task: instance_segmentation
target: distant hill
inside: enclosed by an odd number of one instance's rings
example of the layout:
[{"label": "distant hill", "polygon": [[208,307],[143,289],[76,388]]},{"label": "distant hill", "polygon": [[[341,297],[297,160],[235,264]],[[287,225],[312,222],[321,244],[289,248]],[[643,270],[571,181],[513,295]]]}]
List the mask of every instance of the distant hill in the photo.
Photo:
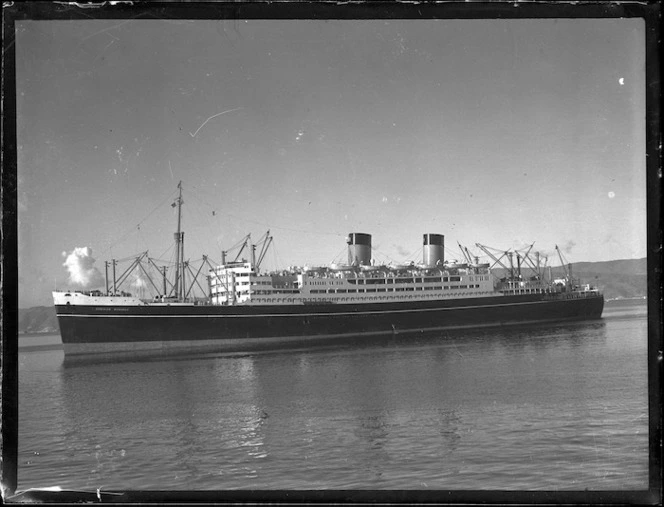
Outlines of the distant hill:
[{"label": "distant hill", "polygon": [[647,295],[647,258],[597,262],[586,262],[572,263],[572,273],[574,278],[580,278],[583,282],[595,285],[603,292],[606,299],[639,297]]},{"label": "distant hill", "polygon": [[606,299],[627,298],[639,297],[647,295],[647,277],[645,274],[641,275],[633,275],[620,273],[612,274],[578,269],[572,273],[574,277],[579,277],[585,282],[596,286],[603,292]]},{"label": "distant hill", "polygon": [[617,273],[636,275],[647,275],[647,258],[635,259],[619,260],[599,262],[581,262],[573,264],[573,271],[585,272],[586,271],[599,274],[619,274]]},{"label": "distant hill", "polygon": [[[580,262],[572,265],[574,278],[580,278],[583,282],[598,286],[603,292],[606,299],[639,297],[647,295],[647,279],[646,259],[620,260],[600,262]],[[58,333],[59,329],[54,307],[39,306],[26,309],[19,309],[19,333]],[[554,276],[562,276],[561,267],[553,268]],[[496,270],[496,274],[500,274],[500,270]]]},{"label": "distant hill", "polygon": [[[632,259],[596,262],[581,262],[572,264],[572,274],[575,279],[580,278],[582,282],[597,286],[603,292],[606,299],[639,297],[647,295],[647,265],[646,258]],[[563,277],[562,267],[553,267],[553,277]]]},{"label": "distant hill", "polygon": [[18,325],[19,333],[59,333],[59,328],[54,307],[48,307],[40,306],[27,309],[19,309],[19,320]]}]

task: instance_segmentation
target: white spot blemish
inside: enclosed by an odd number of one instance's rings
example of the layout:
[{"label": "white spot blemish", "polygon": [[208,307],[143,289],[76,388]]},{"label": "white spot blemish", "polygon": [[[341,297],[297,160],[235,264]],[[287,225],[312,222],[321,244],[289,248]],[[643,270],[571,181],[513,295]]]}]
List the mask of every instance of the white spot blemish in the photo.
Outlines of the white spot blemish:
[{"label": "white spot blemish", "polygon": [[611,191],[609,192],[608,193],[608,197],[611,199],[613,199],[615,196],[616,195],[615,192]]},{"label": "white spot blemish", "polygon": [[382,202],[385,203],[388,201],[388,198],[385,196],[382,197]]},{"label": "white spot blemish", "polygon": [[618,79],[618,81],[621,86],[624,85],[624,77],[623,79],[622,77]]}]

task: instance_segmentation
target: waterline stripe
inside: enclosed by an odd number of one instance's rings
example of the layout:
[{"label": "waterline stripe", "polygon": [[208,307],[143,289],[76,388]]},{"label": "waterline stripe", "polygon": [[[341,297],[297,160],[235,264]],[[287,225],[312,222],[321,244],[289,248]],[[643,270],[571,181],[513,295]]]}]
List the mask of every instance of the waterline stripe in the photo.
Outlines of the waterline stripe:
[{"label": "waterline stripe", "polygon": [[194,315],[180,314],[175,315],[163,314],[143,315],[121,314],[101,314],[97,315],[89,314],[58,314],[57,317],[63,317],[118,318],[250,318],[273,317],[292,317],[315,316],[348,316],[403,313],[407,313],[477,309],[517,306],[547,303],[557,303],[574,300],[569,300],[538,301],[485,305],[477,305],[457,307],[441,308],[427,308],[395,310],[382,310],[350,312],[328,312],[306,313],[272,313],[239,315],[241,314],[218,314],[210,313]]}]

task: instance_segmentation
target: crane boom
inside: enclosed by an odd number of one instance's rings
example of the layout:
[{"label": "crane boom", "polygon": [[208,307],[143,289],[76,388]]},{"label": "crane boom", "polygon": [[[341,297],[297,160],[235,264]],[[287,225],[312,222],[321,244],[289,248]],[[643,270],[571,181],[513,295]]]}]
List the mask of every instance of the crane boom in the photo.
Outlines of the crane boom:
[{"label": "crane boom", "polygon": [[538,266],[536,266],[534,262],[530,259],[529,254],[532,249],[534,245],[534,243],[532,243],[525,253],[522,258],[523,261],[528,264],[528,265],[538,277],[542,277]]},{"label": "crane boom", "polygon": [[256,267],[257,271],[259,267],[262,262],[273,239],[270,235],[264,243],[257,263]]},{"label": "crane boom", "polygon": [[559,245],[555,245],[555,250],[557,251],[565,276],[566,279],[569,279],[569,274],[566,265],[565,261],[564,261],[562,253],[558,246]]},{"label": "crane boom", "polygon": [[463,247],[458,241],[457,243],[462,254],[468,264],[472,264],[472,260],[467,252],[468,252],[467,248]]},{"label": "crane boom", "polygon": [[250,239],[251,235],[249,234],[247,235],[246,235],[243,241],[242,245],[235,258],[233,262],[236,262],[246,247]]},{"label": "crane boom", "polygon": [[494,262],[494,266],[491,266],[492,269],[495,265],[495,264],[499,264],[502,268],[510,272],[511,274],[512,269],[504,264],[503,264],[500,259],[508,252],[506,252],[499,258],[498,258],[489,251],[487,247],[476,242],[476,246],[479,248],[489,256]]},{"label": "crane boom", "polygon": [[265,234],[258,242],[260,245],[262,241],[262,246],[257,263],[256,264],[257,271],[265,255],[271,239],[269,235],[270,231],[268,230]]},{"label": "crane boom", "polygon": [[473,261],[472,256],[469,251],[467,247],[464,247],[468,262],[469,265],[473,265]]}]

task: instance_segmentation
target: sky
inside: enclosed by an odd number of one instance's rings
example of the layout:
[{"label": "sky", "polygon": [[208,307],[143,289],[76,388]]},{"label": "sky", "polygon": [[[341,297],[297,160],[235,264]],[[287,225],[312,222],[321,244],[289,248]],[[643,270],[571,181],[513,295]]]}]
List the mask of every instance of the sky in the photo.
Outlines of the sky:
[{"label": "sky", "polygon": [[559,245],[569,263],[646,257],[645,110],[645,27],[642,19],[380,20],[88,20],[21,21],[16,24],[18,181],[19,308],[50,304],[52,289],[74,287],[71,256],[92,273],[104,273],[104,260],[128,258],[147,250],[153,258],[172,259],[178,182],[182,180],[185,257],[194,261],[206,254],[214,261],[249,233],[257,241],[268,229],[274,238],[263,267],[271,269],[345,261],[348,232],[371,233],[376,262],[420,261],[423,233],[445,234],[447,259],[461,259],[457,242],[487,261],[476,242],[502,251],[532,245],[555,265],[554,246]]}]

